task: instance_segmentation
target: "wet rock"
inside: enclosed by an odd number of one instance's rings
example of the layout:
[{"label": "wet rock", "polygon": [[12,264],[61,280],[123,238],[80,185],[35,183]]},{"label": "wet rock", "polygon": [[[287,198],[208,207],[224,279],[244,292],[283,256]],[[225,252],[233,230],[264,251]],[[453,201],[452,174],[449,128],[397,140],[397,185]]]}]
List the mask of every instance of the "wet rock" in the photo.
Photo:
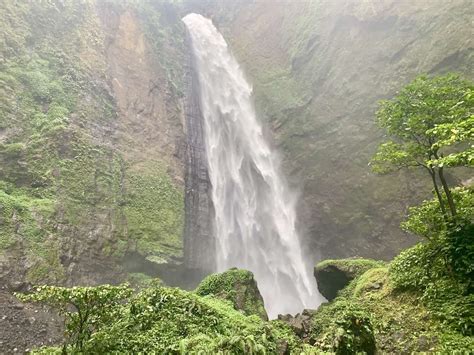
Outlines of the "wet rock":
[{"label": "wet rock", "polygon": [[[314,275],[317,281],[319,291],[328,301],[332,300],[337,296],[338,292],[348,285],[353,279],[363,274],[368,270],[374,268],[381,267],[385,264],[382,262],[369,259],[355,258],[351,259],[327,260],[320,263],[314,268]],[[381,284],[377,287],[380,288]]]},{"label": "wet rock", "polygon": [[290,354],[290,350],[288,342],[284,340],[278,340],[277,343],[276,351],[278,355],[288,355]]},{"label": "wet rock", "polygon": [[311,318],[314,311],[312,310],[304,310],[301,314],[297,314],[294,316],[289,314],[283,315],[278,315],[278,319],[286,323],[290,326],[297,336],[303,339],[307,337],[310,331],[311,325]]},{"label": "wet rock", "polygon": [[234,268],[222,273],[214,274],[208,276],[200,283],[195,292],[199,295],[203,296],[208,295],[212,295],[219,298],[231,301],[235,309],[239,310],[248,315],[256,315],[264,320],[268,320],[268,316],[264,307],[264,303],[253,274],[249,271]]},{"label": "wet rock", "polygon": [[9,290],[11,290],[13,292],[23,292],[28,291],[31,285],[29,283],[21,281],[11,281],[9,284]]}]

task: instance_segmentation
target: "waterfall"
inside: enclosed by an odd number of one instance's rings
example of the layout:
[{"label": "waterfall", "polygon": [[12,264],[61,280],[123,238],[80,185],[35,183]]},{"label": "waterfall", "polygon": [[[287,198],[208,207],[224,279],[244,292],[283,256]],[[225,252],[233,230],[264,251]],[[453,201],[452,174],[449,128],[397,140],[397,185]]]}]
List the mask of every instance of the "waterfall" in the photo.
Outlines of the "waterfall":
[{"label": "waterfall", "polygon": [[252,89],[222,36],[209,19],[197,14],[190,14],[182,18],[189,31],[193,48],[194,62],[198,73],[202,113],[204,118],[204,138],[215,213],[216,259],[217,271],[223,271],[235,266],[252,271],[257,281],[270,318],[275,318],[279,314],[300,312],[304,308],[314,308],[323,301],[316,288],[316,283],[303,261],[299,238],[296,228],[295,197],[289,190],[281,174],[276,155],[270,148],[264,137],[251,101]]}]

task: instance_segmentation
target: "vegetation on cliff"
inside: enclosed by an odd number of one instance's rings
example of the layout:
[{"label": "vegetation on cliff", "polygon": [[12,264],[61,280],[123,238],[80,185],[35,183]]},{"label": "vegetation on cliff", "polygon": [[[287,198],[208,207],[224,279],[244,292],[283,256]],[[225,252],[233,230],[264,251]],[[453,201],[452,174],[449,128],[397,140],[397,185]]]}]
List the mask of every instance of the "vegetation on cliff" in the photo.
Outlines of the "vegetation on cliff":
[{"label": "vegetation on cliff", "polygon": [[441,77],[430,78],[423,76],[416,79],[406,87],[392,100],[382,102],[378,115],[379,124],[385,128],[393,140],[381,145],[373,160],[375,171],[386,172],[394,169],[415,167],[424,169],[430,174],[435,198],[410,209],[408,219],[402,224],[402,228],[423,238],[424,242],[402,253],[391,263],[390,272],[395,288],[418,291],[421,300],[438,319],[465,335],[472,335],[474,331],[474,283],[474,187],[469,185],[452,188],[445,175],[445,169],[453,167],[474,167],[474,84],[455,75],[449,74]]},{"label": "vegetation on cliff", "polygon": [[[463,289],[462,285],[452,280],[448,282],[442,278],[430,278],[429,284],[433,295],[437,294],[437,303],[431,302],[423,296],[425,287],[416,286],[406,287],[400,285],[398,280],[404,275],[417,273],[413,260],[418,260],[421,256],[409,250],[395,259],[388,267],[373,268],[353,280],[347,287],[340,291],[338,297],[330,303],[322,305],[312,318],[311,332],[305,340],[317,347],[329,351],[339,352],[341,344],[348,344],[357,350],[373,354],[373,348],[369,339],[374,338],[376,351],[392,353],[418,352],[423,351],[447,353],[468,353],[474,350],[474,344],[470,333],[459,328],[472,321],[472,297],[456,293]],[[351,349],[344,345],[344,349]]]},{"label": "vegetation on cliff", "polygon": [[[105,36],[108,24],[101,22],[98,5],[93,2],[53,1],[20,3],[8,0],[0,5],[1,22],[0,53],[0,101],[0,277],[7,285],[11,281],[62,283],[80,280],[87,283],[96,283],[124,277],[120,268],[121,260],[128,251],[159,262],[178,262],[182,254],[182,235],[184,212],[183,186],[170,172],[171,163],[159,150],[155,156],[130,157],[130,146],[116,138],[130,135],[131,127],[123,128],[129,117],[123,118],[117,104],[117,96],[113,89],[110,64],[105,56],[107,46]],[[170,38],[178,42],[184,35],[155,35],[161,31],[177,30],[174,26],[168,25],[165,18],[157,20],[163,9],[158,6],[147,12],[143,9],[151,4],[135,5],[104,2],[105,11],[140,13],[143,31],[157,53],[169,45]],[[182,48],[178,46],[176,50],[157,57],[174,65],[163,70],[170,87],[182,85],[176,78],[183,78],[178,69],[180,61],[168,60]],[[169,100],[179,97],[178,89],[170,89]],[[107,273],[94,273],[99,270],[107,269]]]},{"label": "vegetation on cliff", "polygon": [[[338,297],[333,302],[322,306],[315,315],[310,341],[335,351],[334,342],[341,342],[330,330],[342,323],[340,319],[349,309],[349,313],[365,320],[356,321],[368,334],[372,326],[377,349],[381,351],[396,352],[431,351],[468,353],[473,351],[474,313],[473,265],[474,257],[474,189],[468,186],[451,188],[445,178],[444,169],[451,166],[472,166],[472,143],[474,135],[472,84],[453,74],[435,78],[419,77],[392,100],[382,102],[378,115],[379,122],[394,139],[381,145],[373,160],[374,170],[385,173],[401,168],[417,167],[424,168],[432,178],[435,198],[410,209],[408,219],[401,224],[404,229],[423,238],[424,242],[404,251],[386,267],[382,265],[370,269],[359,275],[338,293]],[[342,273],[340,269],[328,270],[329,262],[324,262],[315,269]],[[349,260],[335,262],[335,266],[355,263],[354,268],[362,262]],[[327,276],[317,279],[322,284],[332,282]],[[359,341],[366,337],[361,335]]]},{"label": "vegetation on cliff", "polygon": [[376,351],[393,353],[425,351],[447,353],[469,353],[474,351],[474,290],[473,286],[474,244],[474,188],[470,186],[450,187],[444,175],[444,169],[457,166],[473,167],[472,147],[474,132],[472,84],[456,75],[449,75],[432,78],[423,76],[416,79],[391,100],[382,102],[377,115],[380,125],[386,129],[392,140],[381,145],[372,162],[375,171],[385,173],[402,168],[424,168],[432,178],[434,198],[410,209],[407,220],[402,223],[402,228],[422,238],[424,242],[404,251],[388,264],[362,259],[328,260],[316,265],[315,272],[319,289],[333,300],[323,305],[312,315],[310,328],[304,339],[320,349],[338,353],[365,352],[370,354]]}]

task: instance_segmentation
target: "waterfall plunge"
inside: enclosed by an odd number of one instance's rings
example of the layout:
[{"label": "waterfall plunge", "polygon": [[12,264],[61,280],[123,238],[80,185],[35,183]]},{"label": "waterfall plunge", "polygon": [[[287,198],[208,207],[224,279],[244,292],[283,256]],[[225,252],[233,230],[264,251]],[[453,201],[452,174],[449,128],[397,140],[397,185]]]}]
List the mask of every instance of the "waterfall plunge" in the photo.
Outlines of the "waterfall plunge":
[{"label": "waterfall plunge", "polygon": [[299,239],[296,229],[295,200],[281,177],[277,159],[264,138],[251,101],[252,90],[237,62],[230,52],[224,39],[209,19],[197,14],[190,14],[182,18],[190,33],[199,81],[204,128],[205,142],[215,215],[215,233],[217,241],[216,257],[218,271],[223,271],[235,266],[252,271],[258,283],[270,318],[275,318],[278,314],[299,312],[304,308],[314,308],[322,302],[322,298],[317,291],[315,282],[303,262]]}]

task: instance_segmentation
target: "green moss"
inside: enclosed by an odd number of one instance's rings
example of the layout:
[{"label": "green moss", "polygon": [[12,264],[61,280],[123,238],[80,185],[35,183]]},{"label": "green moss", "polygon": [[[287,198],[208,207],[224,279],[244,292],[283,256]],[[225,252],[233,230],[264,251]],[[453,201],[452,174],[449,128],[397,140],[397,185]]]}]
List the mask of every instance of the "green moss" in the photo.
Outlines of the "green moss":
[{"label": "green moss", "polygon": [[[23,206],[25,212],[21,215],[20,232],[15,232],[15,223],[11,222],[11,206],[0,211],[8,216],[8,226],[2,228],[0,236],[0,249],[9,253],[28,251],[27,279],[39,281],[60,279],[60,271],[48,274],[48,269],[60,270],[59,247],[64,237],[73,237],[78,246],[76,257],[80,260],[82,251],[89,247],[91,233],[99,233],[93,242],[100,248],[98,258],[122,257],[126,251],[135,250],[146,256],[154,256],[167,260],[181,256],[182,242],[183,197],[164,169],[154,167],[141,172],[124,165],[124,160],[113,141],[116,124],[116,107],[108,85],[104,52],[104,39],[94,2],[56,1],[19,3],[12,0],[5,0],[0,6],[0,12],[4,20],[0,24],[0,51],[2,58],[0,65],[0,128],[4,134],[0,147],[0,183],[5,193],[23,196],[25,201],[49,201],[50,214],[47,221],[28,206]],[[153,12],[146,14],[157,31],[164,26],[171,32],[181,30],[163,21],[153,22]],[[27,247],[23,248],[19,234],[30,236]],[[135,1],[126,6],[141,7]],[[171,36],[172,41],[179,41],[180,36]],[[182,78],[181,72],[175,72],[175,78]],[[169,41],[161,38],[166,47]],[[155,166],[161,166],[163,162],[157,161]]]},{"label": "green moss", "polygon": [[245,315],[256,315],[264,319],[268,319],[264,306],[262,297],[259,292],[253,275],[250,271],[237,269],[231,269],[225,272],[207,276],[199,285],[195,291],[200,296],[212,295],[216,297],[230,301],[233,305],[235,309],[241,310]]},{"label": "green moss", "polygon": [[369,269],[358,278],[355,282],[350,285],[353,289],[353,293],[356,297],[364,293],[371,292],[372,290],[376,290],[380,288],[386,281],[387,271],[387,267],[379,267],[377,268]]},{"label": "green moss", "polygon": [[[21,224],[21,233],[35,236],[25,249],[30,254],[26,278],[39,282],[60,278],[59,248],[63,237],[74,238],[77,248],[75,257],[80,260],[85,249],[98,247],[98,258],[122,258],[127,251],[136,251],[152,260],[168,261],[182,256],[182,235],[184,208],[182,191],[171,179],[160,161],[153,161],[153,166],[142,169],[126,166],[114,140],[116,108],[107,83],[103,36],[94,2],[34,2],[19,4],[12,0],[7,0],[0,5],[2,16],[0,46],[3,60],[0,64],[0,128],[5,129],[6,137],[0,146],[0,181],[9,193],[19,190],[28,199],[50,201],[50,223],[60,225],[60,229],[48,228],[35,222],[36,213],[26,213],[20,218],[29,220]],[[164,17],[156,16],[166,10],[162,5],[128,3],[123,5],[136,9],[148,27],[147,35],[160,55],[156,56],[168,74],[170,84],[177,86],[183,76],[180,61],[169,59],[179,57],[180,46],[178,42],[184,38],[184,26],[175,26]],[[1,228],[0,249],[12,254],[23,249],[13,225],[9,222],[8,228]],[[178,43],[172,53],[165,49]],[[155,36],[161,30],[166,30],[165,36]],[[98,236],[92,242],[87,239],[93,234]],[[146,282],[136,275],[138,283]]]},{"label": "green moss", "polygon": [[28,281],[33,282],[48,280],[51,282],[57,282],[63,279],[64,275],[62,266],[59,259],[59,244],[53,233],[54,227],[52,220],[54,213],[54,206],[53,201],[46,199],[40,199],[32,197],[21,190],[10,186],[8,189],[0,189],[0,251],[4,253],[16,246],[21,247],[21,252],[25,255],[27,262],[30,266],[26,277]]},{"label": "green moss", "polygon": [[203,296],[210,294],[214,294],[223,290],[232,291],[235,284],[239,282],[248,282],[253,280],[253,275],[250,271],[239,269],[234,268],[227,271],[223,273],[218,273],[207,276],[199,285],[195,292]]},{"label": "green moss", "polygon": [[178,257],[182,256],[182,234],[184,219],[184,198],[181,190],[177,188],[168,175],[162,169],[156,168],[136,173],[131,173],[126,177],[125,186],[126,193],[125,198],[124,214],[126,218],[129,237],[135,244],[134,249],[143,255],[148,256],[155,255],[167,258],[171,256]]},{"label": "green moss", "polygon": [[361,275],[370,269],[384,266],[386,262],[369,259],[359,258],[349,258],[347,259],[331,259],[325,260],[319,263],[315,266],[315,270],[322,270],[328,267],[328,266],[332,266],[349,274],[353,277],[357,277]]}]

